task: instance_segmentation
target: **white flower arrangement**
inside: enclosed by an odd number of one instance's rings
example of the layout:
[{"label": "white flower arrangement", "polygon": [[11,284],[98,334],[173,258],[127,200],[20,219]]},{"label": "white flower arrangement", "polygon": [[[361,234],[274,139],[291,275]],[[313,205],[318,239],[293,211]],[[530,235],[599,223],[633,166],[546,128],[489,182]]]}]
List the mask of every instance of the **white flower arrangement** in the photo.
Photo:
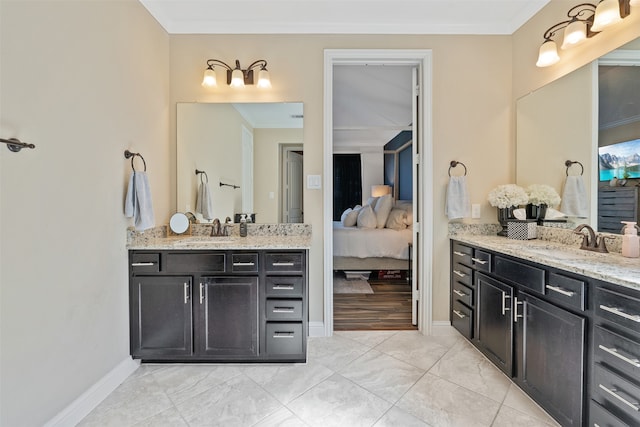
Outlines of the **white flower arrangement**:
[{"label": "white flower arrangement", "polygon": [[529,199],[525,190],[520,186],[513,184],[506,184],[504,185],[500,185],[491,191],[488,196],[488,200],[490,205],[501,209],[528,204]]},{"label": "white flower arrangement", "polygon": [[540,184],[533,184],[527,188],[526,192],[528,196],[530,204],[538,206],[544,204],[550,207],[554,207],[560,204],[561,200],[559,195],[554,188],[548,185]]}]

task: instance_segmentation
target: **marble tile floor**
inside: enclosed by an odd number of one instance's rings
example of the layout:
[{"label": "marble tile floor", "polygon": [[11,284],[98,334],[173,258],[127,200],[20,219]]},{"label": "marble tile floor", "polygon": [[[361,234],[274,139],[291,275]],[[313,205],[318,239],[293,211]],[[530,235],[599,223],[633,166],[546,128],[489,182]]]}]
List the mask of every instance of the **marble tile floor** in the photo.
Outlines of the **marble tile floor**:
[{"label": "marble tile floor", "polygon": [[435,336],[424,336],[415,331],[362,331],[336,332],[331,338],[309,338],[307,364],[144,364],[137,370],[80,423],[80,427],[107,426],[121,427],[244,426],[323,426],[403,426],[443,426],[546,427],[558,425],[479,352],[450,328],[440,328]]}]

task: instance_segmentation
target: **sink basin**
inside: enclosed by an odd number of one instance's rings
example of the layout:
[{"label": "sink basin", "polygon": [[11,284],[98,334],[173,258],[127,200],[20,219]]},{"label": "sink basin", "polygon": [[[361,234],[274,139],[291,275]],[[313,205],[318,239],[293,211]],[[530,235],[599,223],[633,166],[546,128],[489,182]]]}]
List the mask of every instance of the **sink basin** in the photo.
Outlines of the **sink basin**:
[{"label": "sink basin", "polygon": [[214,246],[223,243],[227,243],[231,242],[235,240],[235,238],[230,236],[225,236],[223,237],[199,237],[181,239],[173,244],[177,247],[200,246]]}]

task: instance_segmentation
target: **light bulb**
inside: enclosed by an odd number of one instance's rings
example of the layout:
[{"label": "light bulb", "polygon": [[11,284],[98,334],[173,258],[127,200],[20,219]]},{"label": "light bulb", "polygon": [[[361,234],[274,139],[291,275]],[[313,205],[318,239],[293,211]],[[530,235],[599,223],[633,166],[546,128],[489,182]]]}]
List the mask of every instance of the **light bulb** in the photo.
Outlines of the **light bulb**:
[{"label": "light bulb", "polygon": [[564,31],[564,36],[563,43],[560,49],[566,49],[572,47],[581,43],[586,40],[586,23],[583,21],[574,21],[567,26]]},{"label": "light bulb", "polygon": [[202,82],[202,86],[207,87],[213,87],[217,86],[216,75],[215,71],[213,69],[209,68],[207,69],[206,69],[204,73],[204,77]]},{"label": "light bulb", "polygon": [[271,88],[271,84],[268,70],[264,69],[259,70],[258,77],[257,87],[262,88]]},{"label": "light bulb", "polygon": [[535,66],[542,67],[546,67],[554,64],[558,62],[560,58],[558,56],[556,43],[552,40],[546,40],[541,46],[539,50],[539,56]]},{"label": "light bulb", "polygon": [[594,16],[594,21],[590,31],[597,32],[603,31],[607,27],[616,23],[622,20],[620,13],[620,5],[618,0],[603,0],[596,8]]},{"label": "light bulb", "polygon": [[230,86],[235,88],[244,87],[244,75],[241,69],[234,69],[232,73],[231,82],[230,81]]}]

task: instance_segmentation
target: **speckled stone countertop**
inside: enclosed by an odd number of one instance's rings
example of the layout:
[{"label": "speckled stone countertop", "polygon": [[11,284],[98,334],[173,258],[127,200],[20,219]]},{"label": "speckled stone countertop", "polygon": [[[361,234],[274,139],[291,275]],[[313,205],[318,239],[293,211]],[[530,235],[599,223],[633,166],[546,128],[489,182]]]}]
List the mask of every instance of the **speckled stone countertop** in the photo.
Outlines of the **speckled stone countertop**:
[{"label": "speckled stone countertop", "polygon": [[240,250],[255,249],[309,249],[311,245],[311,225],[305,224],[248,224],[248,236],[240,237],[238,233],[238,225],[234,224],[229,227],[229,236],[213,237],[209,235],[211,230],[210,224],[193,224],[191,235],[175,236],[167,236],[166,227],[159,227],[143,232],[137,232],[132,229],[127,230],[127,249],[134,250]]},{"label": "speckled stone countertop", "polygon": [[[624,258],[619,252],[613,252],[605,254],[579,249],[580,236],[576,236],[571,244],[555,241],[542,239],[524,240],[516,240],[494,235],[471,234],[463,232],[451,234],[450,237],[458,241],[516,257],[529,261],[539,263],[619,285],[640,290],[640,258]],[[616,242],[613,238],[612,247]]]}]

